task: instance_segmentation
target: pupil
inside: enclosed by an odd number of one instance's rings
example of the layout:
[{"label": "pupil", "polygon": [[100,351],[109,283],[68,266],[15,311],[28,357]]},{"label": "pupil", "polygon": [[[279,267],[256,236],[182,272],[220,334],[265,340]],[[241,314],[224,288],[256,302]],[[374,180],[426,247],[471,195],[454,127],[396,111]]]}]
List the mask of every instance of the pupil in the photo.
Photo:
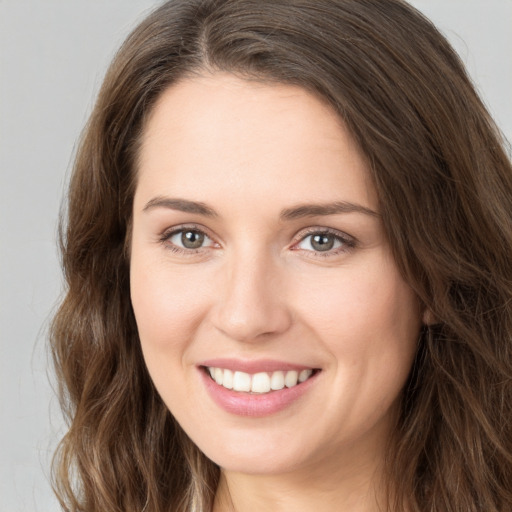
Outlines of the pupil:
[{"label": "pupil", "polygon": [[204,241],[204,234],[198,232],[192,231],[186,231],[182,233],[181,240],[184,247],[190,249],[196,249],[201,247]]},{"label": "pupil", "polygon": [[334,245],[334,237],[331,235],[322,234],[324,235],[313,235],[311,244],[314,249],[318,251],[327,251],[331,249]]}]

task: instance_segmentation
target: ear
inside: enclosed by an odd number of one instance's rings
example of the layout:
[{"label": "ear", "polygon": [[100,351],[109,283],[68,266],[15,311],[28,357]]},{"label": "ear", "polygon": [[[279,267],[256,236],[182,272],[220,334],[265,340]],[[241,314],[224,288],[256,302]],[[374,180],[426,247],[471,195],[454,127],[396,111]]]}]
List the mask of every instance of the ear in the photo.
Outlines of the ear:
[{"label": "ear", "polygon": [[423,312],[422,319],[422,323],[427,326],[429,326],[435,324],[436,322],[434,315],[430,309],[426,308],[425,308]]}]

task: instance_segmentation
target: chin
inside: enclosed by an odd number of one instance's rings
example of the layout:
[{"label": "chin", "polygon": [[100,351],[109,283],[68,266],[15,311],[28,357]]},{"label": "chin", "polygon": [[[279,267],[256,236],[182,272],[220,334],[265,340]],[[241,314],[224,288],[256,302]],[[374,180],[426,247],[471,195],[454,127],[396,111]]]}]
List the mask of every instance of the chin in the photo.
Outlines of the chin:
[{"label": "chin", "polygon": [[305,440],[304,436],[296,432],[282,431],[276,431],[275,424],[273,429],[263,429],[259,432],[249,432],[245,429],[232,429],[228,432],[221,434],[211,431],[205,436],[194,440],[199,448],[210,459],[225,471],[247,474],[272,475],[288,473],[309,465],[313,459],[322,458],[319,454],[325,451],[314,446],[314,442]]}]

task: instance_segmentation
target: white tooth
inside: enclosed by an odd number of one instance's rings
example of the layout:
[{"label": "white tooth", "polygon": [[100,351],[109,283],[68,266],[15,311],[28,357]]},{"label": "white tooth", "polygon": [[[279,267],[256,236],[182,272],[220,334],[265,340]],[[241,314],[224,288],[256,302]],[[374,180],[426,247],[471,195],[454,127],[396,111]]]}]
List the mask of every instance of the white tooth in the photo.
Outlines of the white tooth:
[{"label": "white tooth", "polygon": [[231,370],[225,369],[223,372],[223,387],[227,388],[228,389],[233,389],[233,373]]},{"label": "white tooth", "polygon": [[298,372],[293,370],[292,371],[288,371],[285,376],[285,386],[289,388],[294,386],[297,384],[298,376]]},{"label": "white tooth", "polygon": [[312,370],[310,369],[305,369],[300,372],[298,379],[298,381],[302,383],[310,377],[312,373]]},{"label": "white tooth", "polygon": [[215,377],[215,369],[213,367],[209,367],[207,368],[209,373],[213,380]]},{"label": "white tooth", "polygon": [[251,390],[251,376],[245,372],[235,371],[233,378],[233,388],[235,391],[248,392]]},{"label": "white tooth", "polygon": [[222,385],[223,383],[223,370],[220,368],[215,368],[214,373],[214,378],[217,384]]},{"label": "white tooth", "polygon": [[271,388],[270,385],[270,378],[267,373],[261,372],[263,373],[257,373],[252,376],[252,382],[251,391],[255,393],[264,393],[269,392]]},{"label": "white tooth", "polygon": [[270,381],[270,388],[273,390],[280,390],[284,388],[285,384],[284,373],[281,371],[275,371],[274,373],[273,371]]}]

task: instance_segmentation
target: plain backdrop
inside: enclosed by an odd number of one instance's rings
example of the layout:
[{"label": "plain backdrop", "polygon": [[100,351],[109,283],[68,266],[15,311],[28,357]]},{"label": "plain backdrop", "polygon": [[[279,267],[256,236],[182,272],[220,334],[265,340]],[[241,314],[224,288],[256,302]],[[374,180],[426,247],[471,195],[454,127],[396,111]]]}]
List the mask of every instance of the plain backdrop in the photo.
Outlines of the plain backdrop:
[{"label": "plain backdrop", "polygon": [[[146,13],[160,3],[154,0],[0,0],[0,512],[59,511],[48,481],[51,454],[64,430],[58,406],[50,384],[51,373],[46,342],[47,324],[63,289],[56,246],[56,230],[59,208],[68,176],[76,141],[90,111],[107,65],[125,36]],[[465,62],[487,105],[508,138],[512,139],[512,0],[413,0],[413,4],[429,16],[448,37]]]}]

